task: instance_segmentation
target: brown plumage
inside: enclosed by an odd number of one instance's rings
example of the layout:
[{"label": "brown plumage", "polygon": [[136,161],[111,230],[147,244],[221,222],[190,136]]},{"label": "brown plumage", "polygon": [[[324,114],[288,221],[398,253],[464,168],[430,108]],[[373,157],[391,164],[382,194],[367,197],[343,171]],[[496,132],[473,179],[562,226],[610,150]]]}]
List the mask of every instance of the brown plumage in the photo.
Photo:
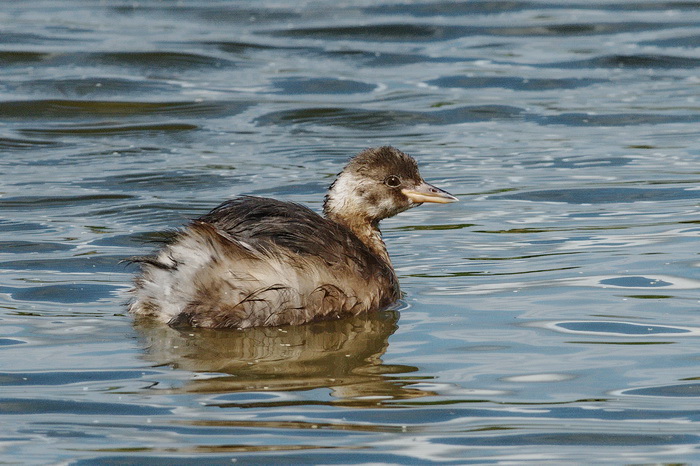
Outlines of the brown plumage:
[{"label": "brown plumage", "polygon": [[301,205],[266,198],[242,197],[225,202],[207,214],[195,220],[154,256],[133,259],[141,264],[141,274],[136,278],[130,310],[135,316],[152,317],[175,326],[243,328],[261,326],[293,325],[374,311],[387,307],[399,298],[398,282],[378,228],[379,221],[424,202],[452,203],[457,198],[424,182],[413,159],[391,146],[364,150],[350,161],[329,189],[324,202],[324,218]]}]

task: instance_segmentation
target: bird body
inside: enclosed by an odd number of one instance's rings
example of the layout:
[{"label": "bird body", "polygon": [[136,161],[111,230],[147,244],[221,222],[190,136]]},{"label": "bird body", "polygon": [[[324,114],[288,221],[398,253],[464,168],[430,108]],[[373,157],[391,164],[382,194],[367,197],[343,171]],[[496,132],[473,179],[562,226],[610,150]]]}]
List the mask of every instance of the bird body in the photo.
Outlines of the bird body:
[{"label": "bird body", "polygon": [[155,318],[174,326],[245,328],[249,327],[291,325],[355,315],[388,307],[400,297],[399,284],[378,227],[379,221],[423,202],[454,202],[456,198],[424,182],[413,159],[391,146],[365,150],[352,159],[330,188],[325,200],[323,217],[301,205],[272,199],[246,196],[227,201],[191,223],[154,256],[133,259],[141,264],[141,274],[136,278],[130,310],[135,316]]}]

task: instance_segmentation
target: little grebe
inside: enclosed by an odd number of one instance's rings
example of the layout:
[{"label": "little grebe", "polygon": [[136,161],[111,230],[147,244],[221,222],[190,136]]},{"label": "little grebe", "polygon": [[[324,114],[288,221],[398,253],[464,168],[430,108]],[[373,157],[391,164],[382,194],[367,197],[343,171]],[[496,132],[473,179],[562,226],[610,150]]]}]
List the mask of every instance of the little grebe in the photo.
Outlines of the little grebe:
[{"label": "little grebe", "polygon": [[154,256],[132,259],[141,264],[141,274],[136,278],[130,310],[135,316],[152,317],[174,326],[247,328],[261,326],[293,325],[380,310],[392,304],[400,297],[398,282],[378,227],[379,221],[426,202],[443,203],[455,202],[457,198],[423,181],[414,158],[392,147],[386,146],[362,151],[350,161],[331,186],[325,198],[322,217],[302,205],[267,198],[241,197],[227,201],[185,227],[175,238]]}]

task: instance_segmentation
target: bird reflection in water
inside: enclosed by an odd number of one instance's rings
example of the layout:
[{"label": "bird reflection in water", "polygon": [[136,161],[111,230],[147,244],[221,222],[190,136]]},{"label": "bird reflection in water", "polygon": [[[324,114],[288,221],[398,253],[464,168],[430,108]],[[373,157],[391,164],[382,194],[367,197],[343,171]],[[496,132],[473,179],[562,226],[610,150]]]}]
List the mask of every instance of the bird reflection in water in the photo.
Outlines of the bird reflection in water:
[{"label": "bird reflection in water", "polygon": [[397,330],[398,311],[390,310],[332,321],[326,321],[298,326],[264,327],[241,329],[177,329],[148,320],[137,321],[135,325],[146,351],[145,358],[157,365],[200,373],[218,373],[222,375],[193,380],[177,391],[211,393],[265,391],[294,391],[327,388],[331,390],[331,395],[342,403],[376,405],[378,401],[409,399],[435,394],[411,386],[425,379],[420,377],[400,378],[391,376],[416,372],[418,368],[406,365],[384,364],[381,359],[388,347],[388,338]]}]

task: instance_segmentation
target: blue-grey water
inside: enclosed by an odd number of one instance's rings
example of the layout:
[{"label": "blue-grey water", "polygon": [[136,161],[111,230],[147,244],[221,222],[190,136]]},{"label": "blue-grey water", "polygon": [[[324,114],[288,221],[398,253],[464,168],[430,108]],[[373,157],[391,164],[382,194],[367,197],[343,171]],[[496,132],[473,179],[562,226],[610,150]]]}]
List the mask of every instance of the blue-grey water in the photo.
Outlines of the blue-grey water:
[{"label": "blue-grey water", "polygon": [[[0,9],[0,462],[29,464],[360,463],[700,463],[700,1],[291,1],[41,1],[1,3]],[[460,197],[461,202],[442,206],[424,205],[383,223],[383,232],[406,295],[398,309],[367,317],[299,327],[242,331],[176,330],[160,326],[134,326],[124,307],[135,269],[121,260],[152,251],[162,236],[228,198],[242,194],[272,196],[320,208],[324,191],[348,158],[365,147],[392,144],[416,157],[426,179]]]}]

